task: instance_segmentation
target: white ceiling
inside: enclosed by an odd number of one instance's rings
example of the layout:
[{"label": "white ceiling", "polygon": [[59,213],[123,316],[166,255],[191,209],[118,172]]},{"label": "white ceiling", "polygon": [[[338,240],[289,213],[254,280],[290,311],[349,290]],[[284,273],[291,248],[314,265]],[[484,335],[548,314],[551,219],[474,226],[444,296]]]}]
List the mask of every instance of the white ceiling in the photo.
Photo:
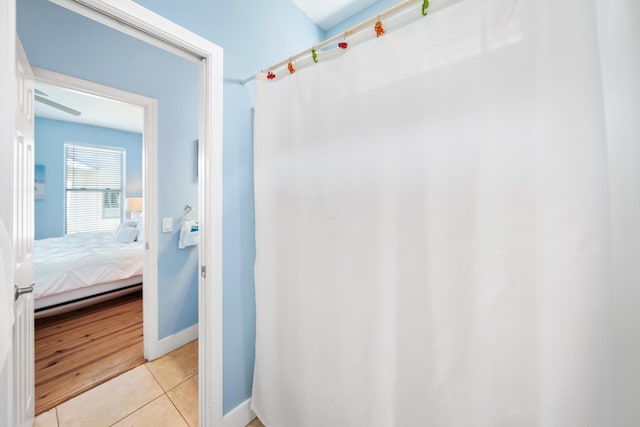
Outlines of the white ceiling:
[{"label": "white ceiling", "polygon": [[292,0],[300,9],[325,31],[364,9],[378,0]]},{"label": "white ceiling", "polygon": [[81,116],[75,116],[40,102],[35,101],[35,115],[39,117],[104,127],[138,133],[142,133],[144,126],[144,112],[142,107],[128,104],[100,97],[66,89],[42,83],[36,82],[35,88],[47,94],[47,96],[39,95],[49,100],[81,112]]}]

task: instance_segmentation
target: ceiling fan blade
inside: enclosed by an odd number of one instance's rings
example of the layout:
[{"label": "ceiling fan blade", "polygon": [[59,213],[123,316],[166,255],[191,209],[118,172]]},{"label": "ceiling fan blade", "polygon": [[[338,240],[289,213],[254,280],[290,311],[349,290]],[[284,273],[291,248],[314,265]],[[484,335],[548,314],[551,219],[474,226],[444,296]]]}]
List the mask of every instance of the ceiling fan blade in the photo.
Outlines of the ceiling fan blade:
[{"label": "ceiling fan blade", "polygon": [[35,95],[35,100],[42,103],[65,112],[72,115],[76,116],[80,116],[81,112],[65,106],[61,104],[55,102],[38,95]]},{"label": "ceiling fan blade", "polygon": [[35,93],[36,95],[49,96],[46,93],[36,88],[35,89]]}]

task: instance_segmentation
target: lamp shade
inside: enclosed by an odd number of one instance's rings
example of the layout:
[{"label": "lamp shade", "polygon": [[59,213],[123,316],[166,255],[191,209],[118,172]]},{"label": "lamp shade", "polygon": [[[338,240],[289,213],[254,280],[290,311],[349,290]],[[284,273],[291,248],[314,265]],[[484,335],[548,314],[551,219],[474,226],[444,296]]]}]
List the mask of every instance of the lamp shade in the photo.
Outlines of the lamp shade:
[{"label": "lamp shade", "polygon": [[143,209],[143,199],[141,198],[127,198],[126,201],[125,210],[128,212],[141,212]]}]

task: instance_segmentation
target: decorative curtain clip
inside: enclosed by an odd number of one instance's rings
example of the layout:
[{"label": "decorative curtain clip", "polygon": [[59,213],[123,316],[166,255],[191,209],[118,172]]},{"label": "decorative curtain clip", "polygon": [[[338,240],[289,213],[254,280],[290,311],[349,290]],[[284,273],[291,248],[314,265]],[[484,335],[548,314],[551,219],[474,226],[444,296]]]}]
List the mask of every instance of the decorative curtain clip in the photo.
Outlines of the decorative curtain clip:
[{"label": "decorative curtain clip", "polygon": [[311,49],[312,56],[314,63],[318,63],[318,60],[317,53],[316,49]]},{"label": "decorative curtain clip", "polygon": [[270,70],[267,74],[267,79],[272,80],[276,78],[276,75],[271,71]]},{"label": "decorative curtain clip", "polygon": [[296,70],[295,69],[291,60],[288,63],[288,69],[290,73],[291,74],[295,73]]},{"label": "decorative curtain clip", "polygon": [[344,39],[342,42],[338,43],[338,47],[342,49],[346,49],[348,46],[348,44],[346,40],[347,38],[347,33],[349,32],[345,32]]},{"label": "decorative curtain clip", "polygon": [[428,9],[430,4],[429,5],[429,0],[423,0],[422,10],[422,14],[423,16],[427,16],[428,13],[427,10]]},{"label": "decorative curtain clip", "polygon": [[379,15],[378,16],[378,20],[375,24],[375,25],[374,29],[376,33],[376,37],[379,37],[385,34],[385,30],[384,29],[381,21]]}]

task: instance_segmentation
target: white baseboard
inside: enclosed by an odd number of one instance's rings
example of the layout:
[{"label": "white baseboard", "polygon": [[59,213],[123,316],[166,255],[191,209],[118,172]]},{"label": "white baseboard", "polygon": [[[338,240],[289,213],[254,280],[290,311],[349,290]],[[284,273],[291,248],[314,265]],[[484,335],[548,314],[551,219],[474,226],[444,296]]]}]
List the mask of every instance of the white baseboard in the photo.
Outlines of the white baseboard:
[{"label": "white baseboard", "polygon": [[256,416],[250,407],[251,402],[251,398],[250,398],[237,406],[224,416],[223,421],[223,427],[244,427],[248,425]]},{"label": "white baseboard", "polygon": [[151,344],[148,352],[147,359],[150,361],[160,357],[194,340],[198,338],[198,324],[194,325]]}]

